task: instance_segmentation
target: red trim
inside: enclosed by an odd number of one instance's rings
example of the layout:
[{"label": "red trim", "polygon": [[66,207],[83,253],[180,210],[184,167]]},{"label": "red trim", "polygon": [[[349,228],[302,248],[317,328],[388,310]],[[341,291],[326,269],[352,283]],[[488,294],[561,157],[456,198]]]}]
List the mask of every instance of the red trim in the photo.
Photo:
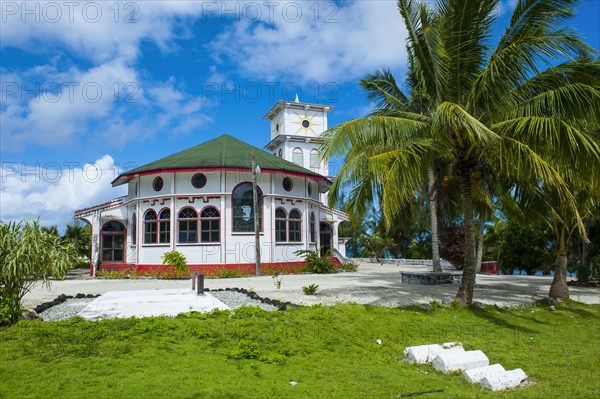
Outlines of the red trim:
[{"label": "red trim", "polygon": [[[251,168],[231,167],[206,167],[204,168],[172,168],[153,170],[135,173],[123,174],[119,176],[111,183],[113,187],[119,185],[122,180],[130,179],[141,176],[164,173],[187,172],[208,172],[213,171],[244,172],[251,173]],[[310,174],[285,170],[261,168],[261,173],[272,173],[298,176],[307,177],[314,179],[319,180],[331,186],[332,182],[325,177],[317,174]]]},{"label": "red trim", "polygon": [[[138,276],[142,276],[146,273],[151,274],[163,271],[164,275],[174,271],[171,266],[167,266],[160,264],[138,264],[112,263],[109,264],[103,263],[98,266],[98,271],[119,271],[128,273],[135,272]],[[242,264],[192,264],[188,265],[190,272],[185,276],[189,277],[192,271],[202,272],[206,276],[219,277],[219,270],[227,270],[238,271],[246,275],[255,275],[256,271],[256,267],[255,263],[244,263]],[[275,272],[291,274],[302,273],[307,263],[301,261],[296,262],[280,262],[262,263],[262,269],[263,275],[269,275]]]}]

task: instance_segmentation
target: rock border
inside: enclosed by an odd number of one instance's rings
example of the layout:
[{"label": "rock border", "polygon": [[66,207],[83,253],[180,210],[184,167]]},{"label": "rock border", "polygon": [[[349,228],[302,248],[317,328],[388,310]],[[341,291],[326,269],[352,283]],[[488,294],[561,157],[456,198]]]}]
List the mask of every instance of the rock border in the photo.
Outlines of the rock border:
[{"label": "rock border", "polygon": [[76,299],[91,298],[96,298],[101,296],[101,294],[85,294],[79,293],[74,296],[62,294],[58,296],[58,297],[51,301],[45,302],[33,308],[33,311],[37,314],[41,313],[49,309],[54,306],[59,305],[65,302],[66,300],[76,298]]},{"label": "rock border", "polygon": [[[244,294],[250,298],[276,307],[278,311],[285,311],[290,308],[298,308],[299,305],[289,302],[279,301],[279,300],[262,297],[255,292],[247,290],[248,289],[233,287],[235,288],[224,288],[214,289],[211,291],[229,291],[238,292]],[[58,297],[51,301],[45,302],[37,306],[32,309],[35,313],[37,315],[53,307],[61,304],[70,299],[96,298],[101,296],[101,294],[87,294],[79,293],[74,296],[70,295],[60,294]],[[204,292],[210,292],[211,290],[205,287]]]},{"label": "rock border", "polygon": [[231,288],[222,288],[210,290],[208,287],[203,290],[206,292],[214,291],[213,292],[225,291],[229,291],[238,292],[244,294],[250,298],[276,307],[278,311],[285,311],[290,308],[298,308],[301,306],[288,301],[286,302],[277,300],[264,297],[262,297],[255,292],[244,288],[239,288],[235,287]]}]

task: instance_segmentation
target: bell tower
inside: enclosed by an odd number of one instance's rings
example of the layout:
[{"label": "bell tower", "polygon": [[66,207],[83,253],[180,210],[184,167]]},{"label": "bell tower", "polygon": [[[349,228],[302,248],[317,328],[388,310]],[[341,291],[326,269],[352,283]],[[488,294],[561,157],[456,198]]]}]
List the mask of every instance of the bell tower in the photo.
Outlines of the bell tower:
[{"label": "bell tower", "polygon": [[318,154],[318,137],[328,129],[327,122],[327,114],[335,107],[315,104],[303,103],[296,96],[296,101],[290,102],[280,100],[268,111],[264,118],[270,121],[271,141],[264,147],[273,154],[324,176],[328,176],[328,168],[326,163],[320,162]]}]

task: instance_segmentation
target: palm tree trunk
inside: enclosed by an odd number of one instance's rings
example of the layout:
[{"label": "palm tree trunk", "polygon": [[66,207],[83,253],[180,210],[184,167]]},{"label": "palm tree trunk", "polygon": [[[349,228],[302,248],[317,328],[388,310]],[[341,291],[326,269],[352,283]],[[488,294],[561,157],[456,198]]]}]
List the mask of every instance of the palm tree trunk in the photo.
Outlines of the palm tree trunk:
[{"label": "palm tree trunk", "polygon": [[434,272],[441,272],[442,270],[440,258],[439,245],[438,223],[437,204],[437,193],[435,187],[435,178],[433,169],[430,168],[428,172],[428,192],[430,212],[431,226],[432,255],[433,269]]},{"label": "palm tree trunk", "polygon": [[468,306],[472,304],[476,275],[476,241],[474,232],[473,201],[471,187],[470,175],[468,171],[460,171],[460,187],[463,204],[465,236],[465,258],[462,278],[460,286],[455,298],[458,303],[464,306]]},{"label": "palm tree trunk", "polygon": [[476,273],[480,273],[481,269],[483,254],[483,247],[484,233],[485,221],[480,215],[480,222],[477,243],[476,266]]},{"label": "palm tree trunk", "polygon": [[549,296],[554,298],[569,299],[569,291],[567,283],[567,266],[568,260],[567,255],[568,245],[564,226],[562,229],[557,257],[555,263],[555,270],[553,280],[550,287]]}]

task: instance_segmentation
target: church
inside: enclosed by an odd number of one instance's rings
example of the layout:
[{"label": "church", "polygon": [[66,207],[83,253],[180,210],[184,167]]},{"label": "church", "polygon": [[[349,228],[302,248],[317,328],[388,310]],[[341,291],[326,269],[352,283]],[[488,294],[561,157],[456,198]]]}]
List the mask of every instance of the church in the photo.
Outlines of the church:
[{"label": "church", "polygon": [[[339,223],[348,219],[346,213],[325,206],[328,191],[332,183],[327,164],[320,159],[318,152],[318,138],[327,128],[327,115],[334,107],[298,102],[278,101],[264,116],[270,123],[270,140],[263,150],[228,135],[222,136],[123,173],[112,182],[113,187],[127,184],[128,195],[107,202],[76,211],[74,216],[92,225],[91,275],[98,271],[157,270],[162,268],[162,254],[175,250],[184,254],[190,269],[214,275],[219,269],[229,269],[254,275],[256,261],[255,214],[258,215],[260,258],[263,271],[297,271],[303,260],[295,251],[320,248],[323,252],[330,248],[333,261],[344,262],[346,239],[338,236]],[[258,212],[254,212],[252,154],[255,158],[257,175]]]}]

